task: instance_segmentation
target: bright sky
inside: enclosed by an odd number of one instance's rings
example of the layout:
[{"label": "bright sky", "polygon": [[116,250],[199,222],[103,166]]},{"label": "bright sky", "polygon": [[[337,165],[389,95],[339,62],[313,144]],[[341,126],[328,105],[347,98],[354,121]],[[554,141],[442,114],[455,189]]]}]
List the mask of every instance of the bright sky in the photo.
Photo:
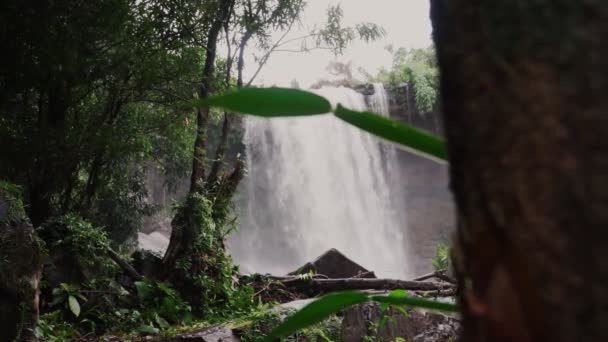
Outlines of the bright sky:
[{"label": "bright sky", "polygon": [[[366,22],[372,22],[382,26],[386,31],[386,37],[380,41],[369,44],[361,42],[354,42],[337,60],[344,62],[352,61],[354,68],[361,67],[373,74],[382,66],[389,67],[391,63],[391,57],[384,47],[390,44],[396,47],[419,48],[431,46],[431,24],[429,16],[429,0],[308,0],[300,27],[293,27],[287,38],[301,36],[307,34],[314,25],[322,25],[325,19],[328,6],[341,3],[344,14],[343,26],[352,26],[357,23]],[[334,60],[334,56],[328,51],[318,50],[307,53],[278,52],[272,55],[269,62],[260,73],[255,83],[267,85],[289,85],[292,79],[296,79],[302,87],[307,87],[319,79],[327,76],[326,68],[330,61]],[[255,70],[256,64],[250,55],[246,65],[245,74],[251,74]]]}]

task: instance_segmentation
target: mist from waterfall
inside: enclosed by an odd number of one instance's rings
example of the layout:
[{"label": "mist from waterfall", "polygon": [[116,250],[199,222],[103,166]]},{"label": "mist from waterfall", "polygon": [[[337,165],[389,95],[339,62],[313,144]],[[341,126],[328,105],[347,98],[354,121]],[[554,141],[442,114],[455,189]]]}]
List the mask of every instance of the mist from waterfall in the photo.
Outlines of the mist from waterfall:
[{"label": "mist from waterfall", "polygon": [[[408,277],[406,223],[402,202],[394,199],[398,189],[391,189],[390,164],[395,162],[384,146],[372,136],[342,122],[331,115],[311,117],[270,119],[247,117],[245,139],[249,174],[241,184],[237,204],[241,231],[230,237],[228,243],[231,254],[244,272],[284,274],[313,259],[330,248],[335,248],[381,277]],[[376,92],[368,101],[372,108],[367,108],[364,96],[348,88],[323,88],[315,91],[335,104],[339,103],[354,110],[372,110],[388,116],[388,103],[386,93],[381,85],[375,85]]]}]

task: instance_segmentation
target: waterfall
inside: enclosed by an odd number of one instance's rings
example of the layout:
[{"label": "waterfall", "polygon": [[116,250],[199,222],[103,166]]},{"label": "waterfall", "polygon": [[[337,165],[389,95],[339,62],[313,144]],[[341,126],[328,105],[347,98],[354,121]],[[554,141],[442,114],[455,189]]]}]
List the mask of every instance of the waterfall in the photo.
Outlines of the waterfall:
[{"label": "waterfall", "polygon": [[372,95],[370,100],[371,104],[371,108],[374,112],[383,116],[388,117],[389,115],[389,105],[388,96],[383,84],[381,83],[373,83],[372,85],[374,90],[374,94]]},{"label": "waterfall", "polygon": [[[271,119],[247,118],[245,135],[248,175],[241,185],[237,200],[240,228],[239,232],[230,237],[228,243],[231,254],[244,272],[254,272],[284,274],[311,260],[330,248],[336,248],[358,263],[384,277],[404,277],[408,276],[406,226],[401,201],[393,199],[397,189],[393,189],[385,164],[393,161],[382,150],[381,144],[374,138],[330,115],[312,117]],[[316,91],[334,104],[338,103],[355,110],[367,110],[363,95],[347,88],[321,88]],[[378,89],[370,100],[372,110],[388,116],[387,96],[381,85],[374,85]]]}]

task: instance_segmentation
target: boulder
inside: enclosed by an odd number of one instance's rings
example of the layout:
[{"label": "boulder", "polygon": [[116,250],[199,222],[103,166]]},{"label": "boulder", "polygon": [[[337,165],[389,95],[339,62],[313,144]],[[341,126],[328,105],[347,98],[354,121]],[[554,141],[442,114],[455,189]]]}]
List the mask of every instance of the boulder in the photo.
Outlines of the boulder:
[{"label": "boulder", "polygon": [[289,273],[289,275],[295,275],[308,273],[312,271],[317,274],[323,275],[329,278],[350,278],[354,277],[369,278],[376,278],[375,274],[353,261],[337,250],[332,248],[324,253],[312,262],[306,263],[295,271]]},{"label": "boulder", "polygon": [[140,274],[147,277],[153,277],[159,273],[162,267],[162,255],[146,250],[136,250],[132,255],[132,264],[136,271]]}]

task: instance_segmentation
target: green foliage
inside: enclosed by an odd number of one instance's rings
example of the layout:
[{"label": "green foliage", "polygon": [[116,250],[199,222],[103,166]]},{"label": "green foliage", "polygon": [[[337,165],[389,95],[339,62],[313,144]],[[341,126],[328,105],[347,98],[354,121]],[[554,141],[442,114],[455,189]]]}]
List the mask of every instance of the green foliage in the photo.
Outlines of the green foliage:
[{"label": "green foliage", "polygon": [[432,111],[436,107],[438,99],[439,76],[438,69],[435,57],[435,52],[433,48],[419,49],[412,49],[400,48],[395,51],[390,45],[387,50],[393,54],[393,65],[391,70],[381,70],[375,78],[378,81],[395,85],[404,82],[410,86],[414,93],[417,108],[421,114]]},{"label": "green foliage", "polygon": [[173,281],[183,285],[182,294],[191,304],[201,306],[194,307],[194,311],[209,316],[220,316],[228,313],[232,314],[249,312],[253,306],[253,290],[246,286],[240,286],[237,279],[238,275],[238,269],[226,253],[224,247],[224,239],[227,233],[232,230],[231,222],[227,222],[222,215],[214,215],[214,207],[212,202],[203,195],[195,194],[189,196],[184,205],[178,208],[173,221],[173,228],[178,230],[179,236],[186,237],[184,241],[194,241],[187,252],[183,253],[176,262],[177,269],[172,277]]},{"label": "green foliage", "polygon": [[82,301],[86,301],[86,298],[82,295],[77,287],[67,284],[61,283],[59,287],[53,289],[52,293],[53,295],[53,300],[50,304],[51,307],[56,307],[59,305],[63,305],[64,309],[68,309],[75,317],[79,316],[81,311],[80,304],[78,300],[79,299]]},{"label": "green foliage", "polygon": [[264,49],[268,49],[272,43],[271,40],[273,33],[288,30],[293,22],[299,18],[306,4],[301,0],[259,0],[257,1],[237,1],[235,11],[238,27],[246,35],[256,38],[258,45]]},{"label": "green foliage", "polygon": [[[267,335],[275,328],[280,325],[285,316],[289,317],[294,314],[294,310],[287,309],[282,310],[263,308],[244,318],[244,322],[235,324],[238,337],[244,342],[254,342],[262,340]],[[334,315],[332,315],[319,322],[296,332],[288,336],[284,336],[282,340],[290,342],[305,341],[314,341],[337,342],[341,340],[341,319]]]},{"label": "green foliage", "polygon": [[244,342],[257,342],[281,323],[281,315],[279,311],[274,310],[262,310],[254,313],[246,318],[242,328],[238,329],[239,338]]},{"label": "green foliage", "polygon": [[178,294],[176,290],[164,283],[156,282],[147,279],[135,283],[136,298],[132,297],[124,288],[117,284],[103,284],[98,280],[89,283],[83,290],[80,286],[63,284],[53,290],[53,301],[48,305],[53,311],[44,315],[38,326],[37,332],[46,338],[51,340],[55,339],[60,340],[68,334],[73,337],[92,333],[101,334],[109,332],[134,332],[150,334],[155,334],[169,329],[175,325],[188,324],[192,322],[191,308]]},{"label": "green foliage", "polygon": [[[405,316],[409,315],[405,309],[401,305],[397,305],[390,303],[386,302],[382,302],[380,308],[382,312],[386,312],[389,308],[393,308],[400,312]],[[407,291],[398,289],[390,292],[388,296],[392,298],[403,298],[407,297]]]},{"label": "green foliage", "polygon": [[327,11],[327,20],[324,27],[317,33],[317,45],[326,47],[337,54],[341,54],[349,43],[356,39],[360,39],[366,42],[374,41],[384,36],[385,32],[383,28],[373,23],[362,23],[358,24],[353,27],[342,27],[342,20],[344,15],[340,5],[330,6]]},{"label": "green foliage", "polygon": [[449,312],[458,312],[458,307],[454,304],[435,301],[406,296],[401,297],[380,295],[372,295],[369,299],[381,303],[387,303],[393,305],[404,305],[421,308]]},{"label": "green foliage", "polygon": [[175,289],[171,288],[168,284],[160,282],[155,282],[145,279],[145,280],[136,282],[135,285],[139,300],[140,320],[144,322],[140,326],[144,326],[151,327],[162,330],[169,328],[171,324],[187,324],[192,321],[191,308],[179,295]]},{"label": "green foliage", "polygon": [[341,292],[328,294],[311,303],[304,307],[273,330],[270,334],[265,337],[264,341],[271,341],[276,338],[289,335],[301,329],[309,326],[318,322],[332,314],[336,313],[347,307],[365,302],[370,300],[385,304],[402,306],[403,305],[450,312],[457,312],[458,308],[453,304],[433,301],[405,296],[403,293],[392,293],[388,295],[373,295],[368,293],[351,291],[353,292]]},{"label": "green foliage", "polygon": [[[205,104],[218,106],[234,110],[238,108],[238,112],[267,117],[275,117],[319,114],[330,112],[327,107],[329,102],[320,96],[296,89],[272,88],[246,88],[228,94],[210,98]],[[446,144],[440,139],[419,130],[411,126],[394,121],[380,116],[365,112],[358,112],[347,109],[339,104],[333,112],[339,118],[361,129],[385,139],[394,142],[411,150],[431,157],[443,160],[447,158]],[[303,108],[295,107],[300,104]]]},{"label": "green foliage", "polygon": [[[2,22],[1,43],[7,48],[6,57],[11,62],[0,70],[0,179],[6,179],[23,186],[28,214],[36,227],[51,217],[75,212],[108,231],[111,240],[121,243],[132,237],[142,224],[142,217],[148,210],[144,202],[142,170],[136,166],[150,160],[166,171],[170,177],[182,177],[187,171],[191,158],[193,125],[186,124],[194,115],[174,108],[175,102],[194,98],[193,83],[198,80],[202,66],[200,49],[189,45],[191,35],[175,40],[176,30],[191,25],[191,13],[173,3],[158,11],[149,9],[155,1],[104,0],[91,2],[61,0],[35,8],[16,0],[8,0],[0,14]],[[180,3],[191,10],[193,4]]]},{"label": "green foliage", "polygon": [[51,259],[50,263],[56,262],[63,263],[69,259],[85,276],[94,274],[96,277],[113,276],[117,270],[116,265],[108,258],[109,240],[105,231],[98,227],[94,226],[73,213],[47,221],[45,225],[41,226],[37,231],[41,239],[45,241]]},{"label": "green foliage", "polygon": [[54,311],[42,315],[39,320],[34,332],[36,337],[46,342],[61,342],[70,341],[76,339],[81,335],[75,327],[64,319],[62,313],[59,311]]},{"label": "green foliage", "polygon": [[449,246],[439,243],[436,247],[436,251],[435,256],[432,260],[432,265],[435,271],[444,271],[448,270],[449,262],[449,256],[450,252],[449,250]]},{"label": "green foliage", "polygon": [[24,206],[22,198],[22,188],[12,183],[0,180],[0,227],[3,225],[9,225],[20,222],[26,219],[27,217],[24,210]]}]

